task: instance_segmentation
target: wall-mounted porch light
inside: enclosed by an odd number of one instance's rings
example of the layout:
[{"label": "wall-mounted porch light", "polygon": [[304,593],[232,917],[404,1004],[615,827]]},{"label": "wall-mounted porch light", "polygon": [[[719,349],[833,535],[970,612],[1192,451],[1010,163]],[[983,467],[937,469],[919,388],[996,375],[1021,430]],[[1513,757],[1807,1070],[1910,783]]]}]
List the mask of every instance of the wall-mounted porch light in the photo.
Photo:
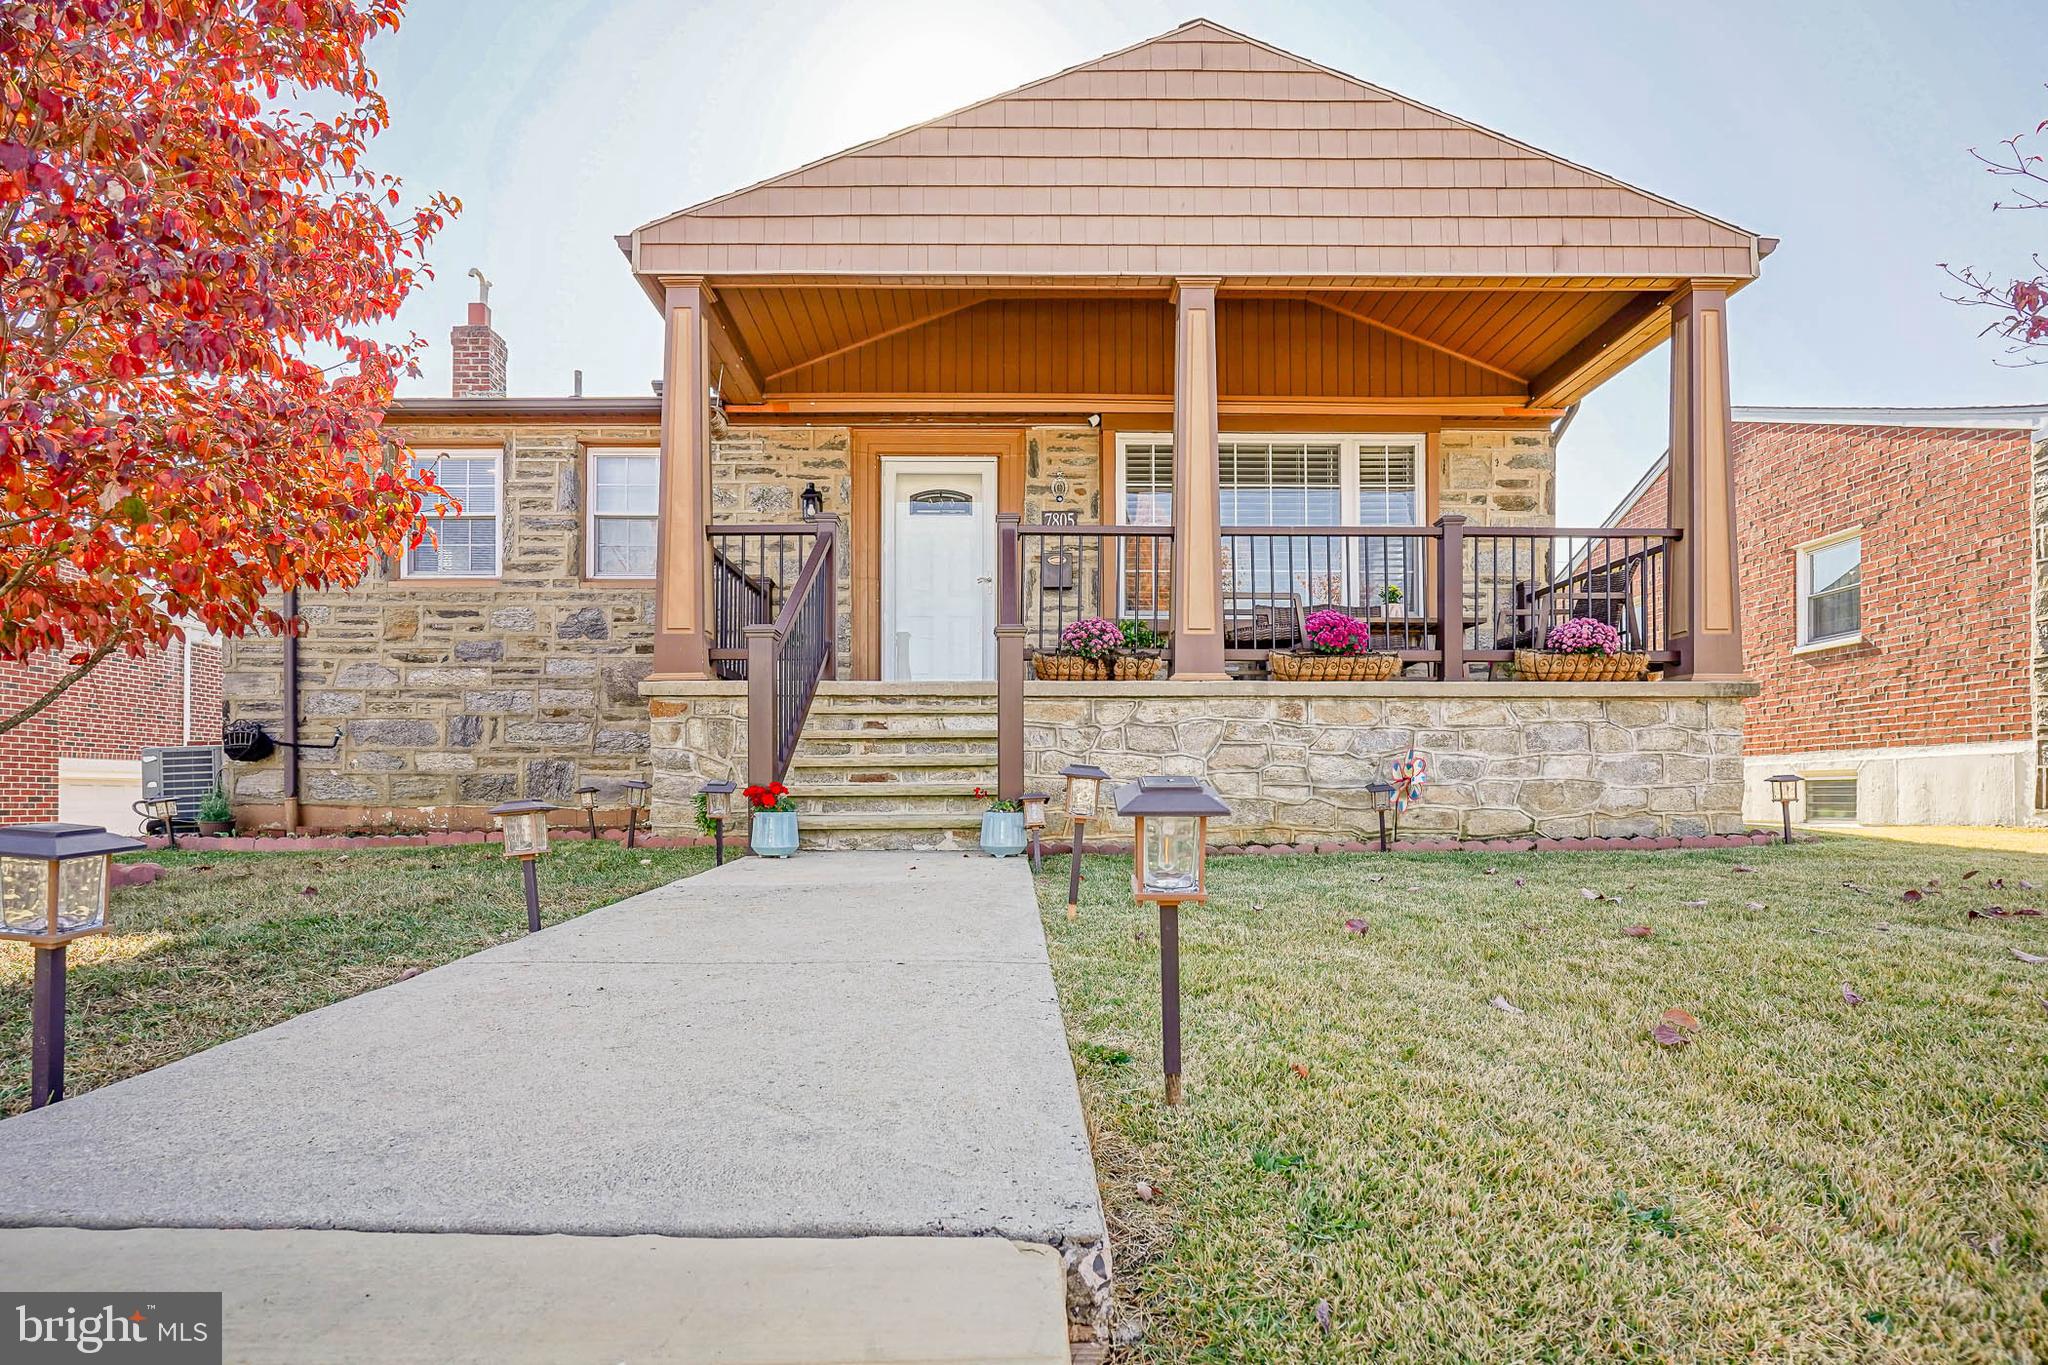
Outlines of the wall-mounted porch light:
[{"label": "wall-mounted porch light", "polygon": [[549,850],[547,814],[557,808],[550,803],[537,800],[521,800],[494,807],[490,813],[501,818],[504,838],[504,855],[521,861],[529,932],[537,932],[541,927],[535,860]]},{"label": "wall-mounted porch light", "polygon": [[1231,812],[1213,789],[1194,777],[1144,777],[1116,790],[1117,813],[1135,821],[1132,893],[1140,906],[1150,901],[1158,906],[1161,974],[1162,1048],[1166,1104],[1178,1105],[1182,1099],[1178,911],[1180,904],[1206,901],[1207,818]]},{"label": "wall-mounted porch light", "polygon": [[712,821],[714,829],[715,865],[722,866],[724,860],[723,827],[725,820],[731,817],[731,797],[737,791],[736,784],[730,781],[715,781],[704,784],[701,789],[706,817]]},{"label": "wall-mounted porch light", "polygon": [[801,519],[806,522],[815,522],[822,513],[823,506],[822,494],[813,482],[808,482],[799,497]]},{"label": "wall-mounted porch light", "polygon": [[30,942],[36,951],[32,1006],[32,1109],[63,1099],[66,945],[73,939],[106,931],[112,855],[146,848],[141,841],[113,834],[100,827],[61,823],[42,823],[0,828],[0,938]]},{"label": "wall-mounted porch light", "polygon": [[628,825],[626,843],[628,848],[636,847],[636,837],[641,815],[648,805],[651,783],[641,779],[629,779],[620,784],[628,799]]},{"label": "wall-mounted porch light", "polygon": [[1066,916],[1070,920],[1077,919],[1085,825],[1099,809],[1101,783],[1111,776],[1098,766],[1075,764],[1062,769],[1061,774],[1066,780],[1064,809],[1072,824],[1071,839],[1069,893]]},{"label": "wall-mounted porch light", "polygon": [[1779,774],[1768,779],[1771,791],[1771,799],[1781,806],[1782,826],[1782,843],[1789,845],[1792,841],[1792,805],[1799,797],[1803,781],[1802,776],[1791,774]]}]

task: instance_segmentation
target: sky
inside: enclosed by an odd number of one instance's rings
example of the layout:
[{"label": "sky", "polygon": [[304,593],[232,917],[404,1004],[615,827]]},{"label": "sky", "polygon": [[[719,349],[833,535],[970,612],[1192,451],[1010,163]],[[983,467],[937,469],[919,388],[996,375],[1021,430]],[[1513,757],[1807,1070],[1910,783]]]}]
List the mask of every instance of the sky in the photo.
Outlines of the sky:
[{"label": "sky", "polygon": [[[1941,261],[2029,274],[2029,255],[2048,250],[2048,212],[1992,212],[2000,188],[1969,154],[2048,119],[2048,8],[2039,1],[1721,0],[1709,5],[1511,0],[1207,2],[900,0],[700,5],[668,0],[414,0],[402,29],[370,49],[395,120],[371,159],[414,192],[448,191],[464,211],[432,246],[436,278],[407,304],[398,324],[431,342],[410,395],[449,392],[448,332],[474,294],[470,266],[490,276],[495,324],[508,341],[513,394],[567,394],[580,368],[586,394],[646,393],[660,366],[660,322],[612,240],[648,220],[1152,36],[1199,15],[1783,242],[1731,307],[1732,387],[1736,404],[1935,405],[2048,401],[2048,368],[2015,368],[1980,330],[1986,317],[1946,301]],[[1666,444],[1667,357],[1660,348],[1587,399],[1560,451],[1560,524],[1603,519]]]}]

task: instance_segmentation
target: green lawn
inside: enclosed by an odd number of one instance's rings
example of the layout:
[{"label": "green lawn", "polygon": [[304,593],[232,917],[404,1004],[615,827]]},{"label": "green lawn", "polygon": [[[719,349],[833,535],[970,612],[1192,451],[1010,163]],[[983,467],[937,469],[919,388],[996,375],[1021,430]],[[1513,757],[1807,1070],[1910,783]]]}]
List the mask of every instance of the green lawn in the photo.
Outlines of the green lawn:
[{"label": "green lawn", "polygon": [[[2048,918],[1967,918],[1969,908],[2048,906],[2048,857],[1833,839],[1801,848],[1653,854],[1423,855],[1216,859],[1212,902],[1182,915],[1187,1105],[1169,1112],[1160,1101],[1155,917],[1131,904],[1128,860],[1091,857],[1081,920],[1064,920],[1066,859],[1048,859],[1039,894],[1107,1202],[1122,1306],[1144,1333],[1129,1358],[1159,1360],[2040,1360],[2048,1353],[2048,968],[2012,953],[2048,954]],[[1651,1030],[1672,1006],[1698,1017],[1695,1042],[1660,1047]]]},{"label": "green lawn", "polygon": [[[156,853],[145,856],[170,870],[154,884],[114,892],[112,933],[74,942],[69,949],[66,1089],[73,1094],[139,1072],[522,934],[526,918],[518,869],[493,845],[313,853]],[[543,920],[550,924],[707,867],[709,850],[628,850],[617,844],[562,841],[540,862]],[[0,944],[0,1036],[14,1041],[0,1056],[0,1116],[28,1107],[32,951],[22,944]]]}]

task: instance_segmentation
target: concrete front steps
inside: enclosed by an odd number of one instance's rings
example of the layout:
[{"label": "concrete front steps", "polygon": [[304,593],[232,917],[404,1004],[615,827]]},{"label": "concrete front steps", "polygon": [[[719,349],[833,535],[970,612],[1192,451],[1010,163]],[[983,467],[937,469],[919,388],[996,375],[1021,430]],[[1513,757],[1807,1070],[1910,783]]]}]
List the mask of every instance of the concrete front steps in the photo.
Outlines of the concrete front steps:
[{"label": "concrete front steps", "polygon": [[823,850],[976,849],[984,803],[972,795],[977,786],[993,792],[997,779],[995,694],[993,683],[834,682],[820,685],[786,779],[801,812],[802,848]]}]

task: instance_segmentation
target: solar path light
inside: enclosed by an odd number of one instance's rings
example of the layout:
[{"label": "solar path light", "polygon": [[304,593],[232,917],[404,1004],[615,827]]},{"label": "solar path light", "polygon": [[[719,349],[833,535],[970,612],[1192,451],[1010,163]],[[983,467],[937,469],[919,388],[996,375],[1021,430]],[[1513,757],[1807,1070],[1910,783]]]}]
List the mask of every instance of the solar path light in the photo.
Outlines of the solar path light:
[{"label": "solar path light", "polygon": [[1208,817],[1229,814],[1229,808],[1210,786],[1192,777],[1146,777],[1116,790],[1117,814],[1135,821],[1132,891],[1140,906],[1150,901],[1158,906],[1162,1021],[1162,1050],[1166,1104],[1177,1107],[1182,1099],[1178,918],[1180,904],[1205,902],[1208,897],[1205,880]]},{"label": "solar path light", "polygon": [[1771,790],[1771,799],[1781,806],[1782,826],[1782,843],[1789,845],[1792,841],[1792,805],[1799,797],[1804,778],[1793,774],[1779,774],[1768,779]]},{"label": "solar path light", "polygon": [[1099,810],[1101,783],[1111,778],[1106,771],[1093,765],[1075,764],[1062,769],[1061,774],[1066,780],[1064,809],[1072,824],[1069,893],[1066,916],[1069,920],[1077,919],[1085,825]]},{"label": "solar path light", "polygon": [[641,814],[647,806],[651,783],[641,779],[629,779],[620,784],[626,793],[628,802],[628,825],[626,843],[629,848],[636,847],[636,836]]},{"label": "solar path light", "polygon": [[732,781],[715,781],[704,784],[701,789],[706,817],[712,821],[714,829],[715,865],[722,866],[724,859],[724,823],[732,814],[731,799],[737,788]]},{"label": "solar path light", "polygon": [[504,835],[504,855],[521,860],[529,932],[537,932],[541,927],[537,879],[536,858],[549,850],[547,814],[557,808],[550,803],[537,800],[520,800],[491,808],[492,815],[501,817]]}]

